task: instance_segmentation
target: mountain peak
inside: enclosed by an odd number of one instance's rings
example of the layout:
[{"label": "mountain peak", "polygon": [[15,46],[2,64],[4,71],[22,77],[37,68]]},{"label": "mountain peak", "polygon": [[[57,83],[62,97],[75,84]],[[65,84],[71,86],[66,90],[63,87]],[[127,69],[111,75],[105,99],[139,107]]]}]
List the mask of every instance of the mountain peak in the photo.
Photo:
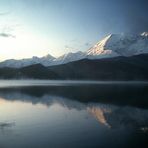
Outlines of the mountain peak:
[{"label": "mountain peak", "polygon": [[145,32],[140,35],[127,34],[121,33],[123,34],[111,34],[107,36],[87,51],[87,55],[91,58],[99,58],[121,56],[130,56],[142,53],[148,53],[148,37],[147,39],[148,33],[146,32]]},{"label": "mountain peak", "polygon": [[101,40],[92,47],[87,51],[85,52],[80,51],[73,53],[75,52],[70,52],[63,55],[57,58],[54,57],[49,54],[45,55],[47,56],[39,57],[34,57],[27,59],[17,60],[11,59],[13,60],[7,60],[0,63],[0,67],[13,67],[17,68],[35,64],[39,64],[39,63],[45,66],[57,65],[62,64],[68,63],[73,61],[77,61],[83,59],[96,59],[107,58],[111,58],[119,56],[124,56],[126,57],[135,55],[148,53],[148,32],[144,32],[141,34],[136,35],[132,34],[123,34],[125,33],[119,34],[110,34]]},{"label": "mountain peak", "polygon": [[36,56],[33,56],[32,59],[34,60],[38,60],[40,58]]},{"label": "mountain peak", "polygon": [[57,62],[55,63],[56,65],[60,63],[60,64],[64,64],[69,62],[76,61],[82,59],[86,57],[86,54],[84,52],[80,51],[77,52],[73,53],[75,52],[70,52],[65,54],[61,56],[55,60]]},{"label": "mountain peak", "polygon": [[41,58],[43,58],[51,60],[55,59],[56,58],[49,54],[46,55]]},{"label": "mountain peak", "polygon": [[88,57],[93,58],[98,58],[96,57],[100,58],[105,57],[109,55],[112,57],[113,55],[113,57],[118,55],[118,54],[108,48],[106,45],[108,45],[108,43],[110,44],[109,42],[115,38],[117,38],[117,35],[115,34],[111,34],[105,37],[105,38],[100,41],[95,45],[87,51],[87,53]]}]

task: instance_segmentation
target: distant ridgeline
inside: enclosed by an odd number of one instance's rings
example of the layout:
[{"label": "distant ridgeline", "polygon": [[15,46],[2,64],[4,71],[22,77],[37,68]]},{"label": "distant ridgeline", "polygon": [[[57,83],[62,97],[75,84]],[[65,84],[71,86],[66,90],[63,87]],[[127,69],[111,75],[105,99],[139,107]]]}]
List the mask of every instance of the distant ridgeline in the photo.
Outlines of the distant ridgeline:
[{"label": "distant ridgeline", "polygon": [[76,61],[71,62],[64,64],[46,67],[40,64],[35,64],[20,68],[16,68],[4,67],[0,68],[0,78],[3,79],[26,79],[30,78],[37,79],[50,79],[77,80],[148,80],[148,54],[139,54],[141,55],[137,55],[129,57],[116,57],[112,58],[94,59],[83,59]]},{"label": "distant ridgeline", "polygon": [[148,33],[144,32],[144,33],[138,35],[124,34],[113,34],[109,35],[100,41],[85,52],[68,53],[56,58],[48,54],[48,55],[40,58],[38,57],[33,57],[33,58],[17,60],[13,59],[7,60],[0,63],[0,79],[18,79],[23,78],[46,79],[61,79],[84,80],[148,80]]}]

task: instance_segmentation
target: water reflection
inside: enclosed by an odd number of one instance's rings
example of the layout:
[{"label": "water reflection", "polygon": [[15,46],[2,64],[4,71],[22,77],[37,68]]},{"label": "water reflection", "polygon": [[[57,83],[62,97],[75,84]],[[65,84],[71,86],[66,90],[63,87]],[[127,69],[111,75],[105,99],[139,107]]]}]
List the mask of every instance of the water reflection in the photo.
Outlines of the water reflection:
[{"label": "water reflection", "polygon": [[[124,147],[147,147],[148,129],[148,105],[141,103],[142,100],[146,102],[147,95],[146,91],[148,87],[135,87],[136,92],[131,88],[118,88],[115,92],[113,87],[108,87],[104,90],[105,86],[102,87],[98,86],[65,87],[30,87],[8,88],[0,88],[0,147],[12,147],[16,148],[35,147],[39,148],[44,147],[73,147],[71,148],[80,147],[109,147],[113,148]],[[133,100],[134,96],[136,98],[140,97],[140,99]],[[127,98],[131,99],[126,103]],[[127,97],[125,100],[122,98]],[[128,93],[124,92],[132,91]],[[119,96],[120,91],[120,98]]]},{"label": "water reflection", "polygon": [[[0,106],[5,106],[5,104],[10,104],[11,106],[12,102],[15,104],[19,103],[18,102],[22,104],[25,103],[31,103],[35,105],[41,105],[49,108],[56,105],[67,109],[68,110],[73,110],[71,109],[80,110],[85,110],[93,116],[100,123],[110,128],[117,128],[122,127],[137,128],[141,129],[146,130],[148,125],[148,110],[146,109],[141,109],[136,107],[124,106],[120,106],[98,103],[84,103],[76,101],[70,99],[57,96],[54,96],[47,94],[39,97],[25,94],[19,92],[13,91],[12,92],[6,93],[0,93],[1,97],[4,97],[0,99]],[[10,127],[15,124],[14,123],[0,122],[0,128],[5,127]]]},{"label": "water reflection", "polygon": [[91,114],[101,123],[106,126],[110,128],[127,128],[132,129],[132,128],[143,131],[144,130],[145,132],[148,126],[148,110],[144,109],[140,109],[132,107],[127,107],[109,106],[111,107],[105,106],[95,106],[97,105],[88,108],[88,109]]},{"label": "water reflection", "polygon": [[[93,85],[78,85],[72,86],[74,85],[64,86],[66,85],[62,86],[61,85],[57,86],[41,86],[43,87],[38,86],[16,87],[1,87],[0,90],[0,96],[11,100],[16,99],[24,98],[26,101],[26,99],[31,101],[32,103],[41,102],[43,103],[44,99],[48,101],[45,101],[47,105],[47,102],[50,101],[50,103],[53,99],[52,98],[66,98],[72,100],[77,100],[77,101],[86,103],[87,102],[98,102],[108,104],[113,104],[123,106],[128,105],[143,108],[148,108],[148,85],[144,84],[138,85],[134,84],[129,85],[123,84],[122,85],[118,84],[108,84],[110,85],[105,84],[105,85],[101,84],[95,85],[96,84]],[[31,99],[27,96],[35,97],[33,98],[35,99]],[[43,97],[43,100],[40,99],[40,97]],[[48,99],[48,97],[52,97],[50,98],[52,99]]]},{"label": "water reflection", "polygon": [[111,108],[106,107],[108,106],[104,107],[98,105],[97,107],[96,105],[94,106],[88,107],[88,112],[90,112],[98,121],[100,123],[110,128],[111,128],[111,126],[108,122],[105,116],[105,114],[110,113],[112,112]]}]

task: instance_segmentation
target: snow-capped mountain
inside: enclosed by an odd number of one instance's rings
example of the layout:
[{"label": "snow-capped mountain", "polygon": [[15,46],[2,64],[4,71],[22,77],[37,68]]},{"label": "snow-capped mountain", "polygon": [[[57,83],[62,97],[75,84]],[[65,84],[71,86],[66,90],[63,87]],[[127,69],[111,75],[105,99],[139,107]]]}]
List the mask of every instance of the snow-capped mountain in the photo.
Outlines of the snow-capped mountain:
[{"label": "snow-capped mountain", "polygon": [[145,32],[139,35],[121,34],[112,34],[106,37],[102,40],[100,41],[94,46],[87,51],[87,54],[89,58],[94,58],[92,59],[100,58],[104,58],[120,56],[131,56],[140,54],[144,53],[148,53],[148,33]]},{"label": "snow-capped mountain", "polygon": [[45,56],[40,58],[35,56],[31,58],[18,60],[13,59],[7,60],[3,62],[0,63],[0,67],[9,67],[18,68],[27,66],[35,64],[39,64],[39,63],[45,66],[49,66],[53,61],[55,58],[52,56],[48,54],[48,55]]},{"label": "snow-capped mountain", "polygon": [[89,49],[86,53],[87,57],[90,59],[105,58],[119,56],[119,54],[109,48],[106,48],[108,41],[111,39],[112,35],[110,35],[106,37],[100,41],[95,45]]},{"label": "snow-capped mountain", "polygon": [[70,62],[75,61],[86,58],[86,54],[83,52],[79,51],[75,53],[73,53],[71,52],[63,55],[54,60],[53,63],[54,65],[63,64]]},{"label": "snow-capped mountain", "polygon": [[108,58],[120,56],[124,56],[127,57],[140,54],[148,53],[148,32],[142,32],[144,33],[138,35],[124,34],[113,34],[109,35],[100,41],[95,45],[91,48],[85,52],[77,51],[79,52],[73,53],[71,52],[63,55],[57,58],[54,57],[49,54],[46,56],[40,58],[38,57],[34,57],[26,59],[18,60],[12,59],[4,61],[0,63],[0,67],[11,67],[18,68],[27,66],[40,63],[41,64],[45,66],[49,66],[56,65],[65,64],[70,62],[75,61],[82,59],[95,59]]}]

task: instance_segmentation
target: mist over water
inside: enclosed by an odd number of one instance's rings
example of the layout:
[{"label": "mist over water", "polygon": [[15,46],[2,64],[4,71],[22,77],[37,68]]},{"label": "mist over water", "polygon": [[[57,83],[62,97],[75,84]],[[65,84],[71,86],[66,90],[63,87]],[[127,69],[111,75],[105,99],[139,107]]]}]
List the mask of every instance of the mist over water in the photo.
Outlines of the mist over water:
[{"label": "mist over water", "polygon": [[148,81],[104,81],[88,80],[41,80],[29,79],[31,80],[27,79],[29,80],[0,80],[0,88],[8,87],[8,88],[12,87],[16,87],[33,86],[70,86],[89,85],[117,85],[115,84],[120,85],[118,84],[123,85],[148,85]]}]

